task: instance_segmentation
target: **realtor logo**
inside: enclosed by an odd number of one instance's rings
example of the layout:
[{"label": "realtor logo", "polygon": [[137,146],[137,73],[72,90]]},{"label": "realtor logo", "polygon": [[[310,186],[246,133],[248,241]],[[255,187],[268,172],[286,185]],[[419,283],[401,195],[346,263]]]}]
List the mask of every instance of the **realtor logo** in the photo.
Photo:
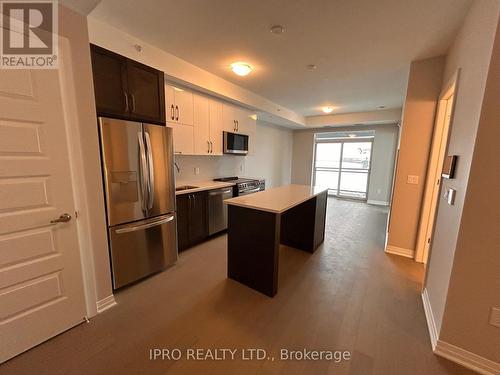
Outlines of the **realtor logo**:
[{"label": "realtor logo", "polygon": [[57,33],[57,2],[48,0],[12,1],[0,1],[1,22],[1,43],[0,68],[7,69],[38,69],[57,68],[57,48],[58,44]]}]

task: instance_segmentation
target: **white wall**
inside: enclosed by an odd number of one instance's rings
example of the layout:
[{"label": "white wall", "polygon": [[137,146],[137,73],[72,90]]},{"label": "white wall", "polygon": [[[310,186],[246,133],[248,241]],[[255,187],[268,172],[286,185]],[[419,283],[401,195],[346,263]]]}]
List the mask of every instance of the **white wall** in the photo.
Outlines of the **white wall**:
[{"label": "white wall", "polygon": [[312,180],[312,170],[314,150],[314,134],[320,132],[328,132],[356,130],[375,130],[375,137],[373,146],[372,163],[372,167],[369,185],[368,200],[373,202],[389,204],[390,198],[394,165],[394,160],[397,146],[398,132],[398,128],[396,124],[387,124],[385,125],[374,125],[342,127],[332,127],[328,128],[294,131],[294,136],[292,156],[292,170],[291,179],[292,183],[310,185]]},{"label": "white wall", "polygon": [[[291,183],[291,175],[293,134],[291,130],[257,120],[257,125],[255,139],[250,139],[249,142],[255,142],[254,154],[249,156],[235,156],[231,155],[217,156],[200,156],[176,155],[175,159],[180,168],[180,173],[176,172],[176,178],[177,184],[206,180],[210,180],[216,177],[226,176],[255,177],[266,179],[266,187],[278,186]],[[199,174],[195,175],[195,168],[199,168]]]},{"label": "white wall", "polygon": [[446,84],[457,70],[461,68],[458,84],[455,107],[451,125],[451,131],[447,153],[458,155],[458,159],[455,178],[443,181],[442,189],[453,188],[457,191],[454,205],[450,206],[441,198],[438,208],[426,282],[426,287],[431,305],[438,334],[440,333],[447,297],[450,278],[454,261],[457,240],[459,233],[462,214],[477,130],[479,122],[486,81],[498,19],[499,2],[495,0],[474,1],[469,11],[446,60],[444,83]]},{"label": "white wall", "polygon": [[368,203],[383,204],[389,205],[391,196],[391,191],[393,176],[395,157],[398,139],[398,127],[393,125],[391,126],[381,126],[375,127],[375,136],[373,144],[371,172],[370,177],[368,195]]}]

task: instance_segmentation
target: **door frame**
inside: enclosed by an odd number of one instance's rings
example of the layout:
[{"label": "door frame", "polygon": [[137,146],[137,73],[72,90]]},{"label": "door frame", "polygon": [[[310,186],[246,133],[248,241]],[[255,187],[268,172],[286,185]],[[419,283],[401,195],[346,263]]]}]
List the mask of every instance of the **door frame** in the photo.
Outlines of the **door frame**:
[{"label": "door frame", "polygon": [[[368,201],[369,188],[372,166],[373,147],[374,143],[374,137],[369,137],[329,139],[317,139],[314,137],[313,155],[312,174],[311,178],[312,186],[315,186],[316,178],[315,172],[316,168],[316,148],[319,143],[340,143],[341,145],[339,167],[339,173],[337,185],[337,194],[327,194],[337,197],[335,198],[352,199],[362,201]],[[343,196],[339,194],[340,190],[340,186],[342,166],[342,159],[343,153],[344,143],[362,143],[367,142],[371,143],[369,165],[367,172],[366,197],[362,198]]]},{"label": "door frame", "polygon": [[97,300],[96,279],[90,232],[90,213],[88,205],[85,184],[83,151],[81,147],[80,128],[79,120],[77,114],[77,105],[71,60],[71,49],[69,40],[65,37],[60,35],[58,36],[59,48],[59,72],[62,108],[63,114],[65,120],[66,140],[68,147],[68,155],[75,208],[74,212],[78,238],[79,250],[83,278],[84,294],[86,309],[86,316],[81,318],[88,318],[97,315]]},{"label": "door frame", "polygon": [[[442,163],[447,152],[449,144],[449,140],[455,112],[460,69],[459,68],[443,88],[439,97],[435,120],[433,136],[427,169],[426,183],[419,224],[415,255],[415,261],[421,263],[427,264],[430,257],[430,248],[433,241],[429,242],[429,251],[426,253],[426,241],[432,238],[435,228],[435,221],[439,206],[442,182],[441,173]],[[451,104],[452,107],[448,124],[446,122],[447,107]],[[431,222],[433,223],[432,228],[428,228]],[[434,183],[438,178],[438,184]]]}]

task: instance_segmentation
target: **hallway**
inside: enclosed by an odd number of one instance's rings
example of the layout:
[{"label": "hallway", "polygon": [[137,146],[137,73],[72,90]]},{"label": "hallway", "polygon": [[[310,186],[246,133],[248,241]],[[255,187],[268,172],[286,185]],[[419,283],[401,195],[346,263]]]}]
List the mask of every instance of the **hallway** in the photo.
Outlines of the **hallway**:
[{"label": "hallway", "polygon": [[[280,260],[279,291],[275,298],[270,298],[226,278],[226,236],[222,235],[182,253],[176,266],[116,294],[118,305],[92,319],[89,324],[82,324],[0,366],[0,373],[11,374],[194,374],[198,373],[211,374],[376,374],[472,374],[472,372],[432,354],[420,293],[423,266],[404,258],[385,254],[383,248],[388,209],[356,202],[329,198],[326,241],[313,255],[282,246]],[[222,361],[168,360],[149,360],[150,348],[186,349],[191,348],[261,348],[276,360],[246,361],[239,359]],[[351,351],[352,359],[338,363],[331,361],[279,361],[279,353],[282,348],[293,350],[312,350]]]}]

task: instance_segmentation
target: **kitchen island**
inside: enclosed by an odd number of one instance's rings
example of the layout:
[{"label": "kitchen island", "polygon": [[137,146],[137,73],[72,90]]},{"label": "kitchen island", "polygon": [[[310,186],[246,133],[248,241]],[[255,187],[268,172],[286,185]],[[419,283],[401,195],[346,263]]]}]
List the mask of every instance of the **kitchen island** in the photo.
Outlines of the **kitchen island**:
[{"label": "kitchen island", "polygon": [[279,247],[281,244],[313,253],[324,240],[327,198],[327,189],[302,185],[288,185],[226,200],[228,207],[228,277],[271,297],[277,293],[278,281]]}]

